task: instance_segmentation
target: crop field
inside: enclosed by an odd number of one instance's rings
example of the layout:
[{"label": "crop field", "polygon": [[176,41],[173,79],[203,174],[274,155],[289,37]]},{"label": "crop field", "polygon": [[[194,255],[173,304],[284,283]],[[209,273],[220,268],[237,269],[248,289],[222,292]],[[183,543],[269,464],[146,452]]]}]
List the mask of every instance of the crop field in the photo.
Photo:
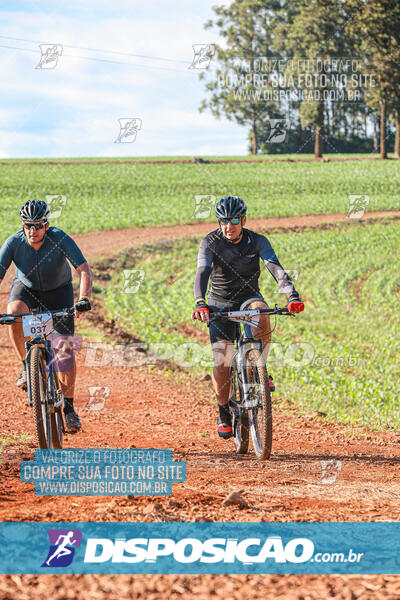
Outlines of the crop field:
[{"label": "crop field", "polygon": [[[5,163],[10,164],[15,163],[38,162],[38,163],[59,161],[63,163],[66,162],[77,162],[81,161],[88,162],[114,162],[129,161],[133,162],[148,161],[164,161],[173,162],[183,160],[192,160],[196,158],[191,155],[174,155],[156,156],[153,155],[149,156],[113,157],[76,157],[70,158],[66,157],[40,158],[19,158],[1,159],[0,163]],[[268,160],[288,160],[293,161],[306,159],[311,161],[314,157],[313,154],[297,153],[295,154],[273,154],[241,155],[201,155],[201,160],[232,161],[251,161],[249,162]],[[354,153],[350,154],[346,153],[328,153],[324,153],[324,158],[333,159],[341,159],[352,160],[353,158],[374,159],[378,159],[378,154],[374,153]],[[389,152],[388,156],[393,157]]]},{"label": "crop field", "polygon": [[348,213],[350,195],[367,195],[369,199],[367,210],[392,210],[400,207],[400,172],[396,161],[350,161],[325,163],[316,162],[302,163],[291,162],[206,164],[92,164],[43,165],[12,163],[0,165],[0,236],[2,240],[13,233],[19,225],[18,210],[22,203],[29,199],[44,199],[48,195],[64,195],[66,200],[61,215],[51,223],[71,233],[154,225],[190,223],[213,220],[212,214],[199,217],[195,210],[196,195],[213,195],[217,198],[230,193],[242,196],[249,204],[249,217],[296,216],[315,213]]},{"label": "crop field", "polygon": [[[394,358],[400,354],[400,330],[398,316],[398,305],[400,297],[400,274],[394,258],[398,251],[399,224],[387,222],[365,226],[361,224],[342,224],[329,230],[276,234],[268,236],[284,268],[297,273],[296,287],[305,300],[306,311],[294,319],[282,318],[277,320],[268,360],[269,368],[277,382],[278,396],[303,407],[305,411],[318,410],[329,419],[363,425],[376,429],[399,426],[398,398],[399,364]],[[124,326],[150,345],[154,352],[199,374],[211,371],[212,360],[204,323],[189,324],[193,301],[193,285],[199,239],[182,239],[174,242],[142,247],[135,252],[122,253],[110,268],[114,276],[104,293],[107,308]],[[260,281],[261,290],[268,304],[285,305],[287,301],[265,266]],[[121,271],[132,269],[134,281],[127,293]]]}]

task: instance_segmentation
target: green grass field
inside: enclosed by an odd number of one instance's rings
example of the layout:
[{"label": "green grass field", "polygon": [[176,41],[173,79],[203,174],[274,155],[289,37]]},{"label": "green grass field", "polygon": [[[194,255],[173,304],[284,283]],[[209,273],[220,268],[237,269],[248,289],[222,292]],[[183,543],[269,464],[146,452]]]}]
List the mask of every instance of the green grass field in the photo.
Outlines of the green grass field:
[{"label": "green grass field", "polygon": [[[268,236],[285,269],[298,270],[296,286],[305,301],[306,311],[294,319],[284,318],[278,319],[269,358],[269,366],[277,384],[278,396],[290,400],[307,411],[316,409],[327,414],[329,419],[366,425],[371,428],[399,427],[398,395],[400,340],[398,309],[400,297],[400,278],[397,261],[400,229],[397,223],[368,225],[344,224],[329,230],[274,235]],[[105,292],[105,303],[112,316],[150,345],[157,354],[181,364],[198,374],[210,371],[212,362],[209,345],[200,343],[194,338],[186,335],[193,303],[193,284],[199,240],[187,239],[147,247],[124,254],[112,266],[113,278]],[[277,288],[275,281],[265,268],[261,278],[261,289],[269,304],[286,305],[286,298]],[[123,293],[123,269],[137,270],[143,280],[136,293]],[[196,323],[193,327],[206,331],[206,325]]]},{"label": "green grass field", "polygon": [[[91,162],[102,161],[100,162],[131,161],[156,161],[161,160],[166,161],[187,160],[191,160],[195,157],[192,155],[179,155],[155,156],[102,157],[75,157],[69,158],[64,157],[42,158],[0,159],[0,163],[4,162],[12,164],[12,163],[56,161],[69,162],[87,161]],[[288,159],[292,160],[307,159],[313,158],[313,154],[294,153],[290,154],[269,154],[247,155],[201,155],[202,160],[245,160],[249,161],[258,160],[265,160]],[[324,153],[323,157],[332,159],[339,158],[378,158],[378,153],[359,154],[339,153]],[[388,156],[393,157],[389,152]]]},{"label": "green grass field", "polygon": [[226,194],[239,194],[249,203],[249,218],[299,215],[317,213],[348,213],[349,195],[368,195],[370,199],[368,210],[383,210],[398,209],[400,205],[400,171],[397,161],[350,161],[325,163],[315,162],[307,163],[291,162],[283,163],[181,164],[161,165],[157,164],[53,165],[27,165],[15,163],[0,166],[0,242],[19,228],[18,210],[26,199],[45,199],[46,195],[65,194],[66,203],[61,216],[51,223],[71,233],[131,227],[180,223],[193,223],[200,220],[213,220],[213,216],[200,219],[195,215],[195,195],[215,195],[216,199]]}]

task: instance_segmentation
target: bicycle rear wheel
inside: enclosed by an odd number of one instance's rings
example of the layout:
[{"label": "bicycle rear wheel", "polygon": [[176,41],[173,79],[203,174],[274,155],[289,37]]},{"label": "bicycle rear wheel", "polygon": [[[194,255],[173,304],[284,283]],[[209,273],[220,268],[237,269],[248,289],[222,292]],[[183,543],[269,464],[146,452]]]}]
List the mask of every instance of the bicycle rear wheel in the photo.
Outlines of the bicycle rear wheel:
[{"label": "bicycle rear wheel", "polygon": [[243,406],[243,391],[237,364],[237,360],[235,356],[232,364],[231,377],[231,387],[230,404],[232,415],[232,423],[236,453],[241,454],[247,453],[249,444],[249,419],[247,410]]},{"label": "bicycle rear wheel", "polygon": [[246,362],[249,375],[249,389],[250,399],[254,405],[249,410],[250,428],[253,446],[256,455],[259,460],[265,460],[270,458],[272,446],[272,412],[271,395],[269,387],[268,377],[264,357],[258,349],[251,349],[246,356]]},{"label": "bicycle rear wheel", "polygon": [[44,449],[51,448],[51,430],[50,413],[47,398],[47,381],[46,364],[43,352],[38,345],[34,345],[29,354],[29,370],[31,397],[33,406],[37,438],[40,449]]}]

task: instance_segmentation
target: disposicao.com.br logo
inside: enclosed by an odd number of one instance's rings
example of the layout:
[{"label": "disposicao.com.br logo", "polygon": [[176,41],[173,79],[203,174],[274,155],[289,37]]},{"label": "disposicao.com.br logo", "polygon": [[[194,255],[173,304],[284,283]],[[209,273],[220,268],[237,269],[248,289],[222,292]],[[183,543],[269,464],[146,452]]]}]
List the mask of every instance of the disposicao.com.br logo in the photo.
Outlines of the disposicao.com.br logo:
[{"label": "disposicao.com.br logo", "polygon": [[182,572],[186,569],[194,569],[200,573],[215,572],[216,565],[224,572],[241,572],[250,568],[250,572],[260,572],[260,569],[284,569],[280,572],[289,572],[306,563],[314,565],[313,569],[319,572],[336,568],[337,563],[359,564],[363,554],[352,550],[338,551],[340,544],[329,548],[330,551],[321,552],[309,537],[272,535],[248,536],[218,532],[220,535],[196,536],[194,531],[185,536],[163,537],[152,534],[144,528],[142,537],[128,536],[121,530],[113,536],[106,536],[82,535],[82,529],[52,529],[47,531],[50,543],[46,558],[41,565],[42,568],[68,568],[74,559],[74,571],[92,572],[124,572],[132,567],[137,572],[176,572]]},{"label": "disposicao.com.br logo", "polygon": [[[207,564],[240,562],[246,564],[264,563],[270,559],[277,563],[304,563],[308,561],[314,562],[314,543],[309,538],[294,538],[284,544],[280,536],[270,536],[265,539],[259,538],[246,538],[241,540],[230,538],[210,538],[203,540],[191,537],[181,539],[177,541],[169,538],[135,538],[127,539],[91,538],[87,540],[84,563],[105,563],[109,561],[113,563],[154,563],[161,559],[169,558],[179,563],[203,563]],[[353,556],[359,561],[360,555],[350,550],[347,558],[344,553],[316,553],[315,562],[354,562]]]}]

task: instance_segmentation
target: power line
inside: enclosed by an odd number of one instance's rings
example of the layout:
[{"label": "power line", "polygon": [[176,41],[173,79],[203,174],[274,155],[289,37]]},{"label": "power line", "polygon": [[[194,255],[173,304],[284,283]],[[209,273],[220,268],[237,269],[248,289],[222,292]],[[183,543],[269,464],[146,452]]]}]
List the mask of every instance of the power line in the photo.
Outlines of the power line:
[{"label": "power line", "polygon": [[[182,63],[188,65],[192,63],[178,59],[173,59],[162,57],[153,56],[145,55],[140,55],[131,53],[108,50],[98,49],[86,47],[82,47],[71,45],[65,44],[61,44],[65,47],[94,52],[97,52],[105,54],[114,54],[126,56],[130,56],[138,58],[142,58],[152,60],[157,60],[175,63]],[[22,41],[30,43],[40,44],[48,43],[42,41],[13,37],[8,36],[0,35],[0,38],[12,40],[17,41]]]},{"label": "power line", "polygon": [[[74,58],[80,58],[80,59],[98,62],[104,62],[109,63],[126,65],[153,70],[160,70],[172,72],[183,73],[188,73],[184,70],[167,68],[163,67],[159,67],[141,64],[122,61],[118,61],[109,59],[103,59],[95,57],[89,57],[77,55],[63,54],[62,56]],[[0,48],[3,48],[17,50],[38,54],[38,51],[33,49],[27,48],[16,47],[5,45],[0,45]]]}]

